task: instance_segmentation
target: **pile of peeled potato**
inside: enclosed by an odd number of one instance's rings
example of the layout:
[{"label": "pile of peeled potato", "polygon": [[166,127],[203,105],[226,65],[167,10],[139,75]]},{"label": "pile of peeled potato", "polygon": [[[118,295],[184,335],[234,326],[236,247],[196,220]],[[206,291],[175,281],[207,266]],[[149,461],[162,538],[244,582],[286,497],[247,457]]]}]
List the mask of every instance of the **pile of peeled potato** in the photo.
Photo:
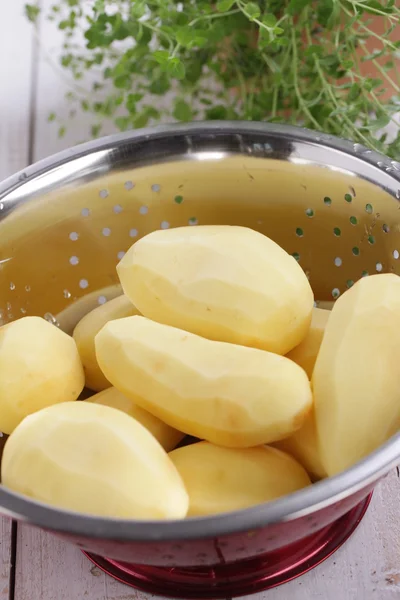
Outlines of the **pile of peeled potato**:
[{"label": "pile of peeled potato", "polygon": [[[389,273],[363,278],[341,296],[330,311],[314,307],[313,291],[299,264],[272,240],[246,227],[202,226],[156,231],[136,242],[117,266],[123,293],[85,315],[77,324],[71,336],[40,317],[25,317],[0,328],[0,429],[8,435],[1,466],[3,486],[39,501],[73,511],[112,517],[139,519],[174,519],[215,514],[246,508],[289,494],[327,476],[334,475],[371,453],[400,427],[400,277]],[[96,394],[78,403],[84,385]],[[200,440],[189,444],[183,441],[187,434]]]}]

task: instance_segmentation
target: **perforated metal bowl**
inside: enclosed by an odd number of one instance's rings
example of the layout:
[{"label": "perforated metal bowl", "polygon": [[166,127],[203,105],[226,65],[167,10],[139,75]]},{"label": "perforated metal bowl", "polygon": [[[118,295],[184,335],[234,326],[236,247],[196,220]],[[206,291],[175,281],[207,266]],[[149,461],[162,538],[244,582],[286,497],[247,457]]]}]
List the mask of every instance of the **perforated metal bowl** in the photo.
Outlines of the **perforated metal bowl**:
[{"label": "perforated metal bowl", "polygon": [[[164,127],[110,137],[78,147],[32,166],[0,185],[0,316],[3,323],[31,313],[51,318],[82,296],[92,292],[99,303],[106,301],[104,289],[117,284],[116,264],[133,241],[155,229],[198,224],[240,224],[267,234],[297,258],[308,275],[318,302],[333,301],[360,277],[377,272],[400,272],[400,164],[355,144],[296,128],[252,123],[226,122]],[[253,591],[287,580],[322,560],[341,543],[360,519],[366,498],[378,480],[400,461],[400,436],[395,436],[383,447],[348,471],[280,500],[237,513],[178,522],[136,522],[97,518],[54,509],[0,488],[0,512],[60,534],[86,550],[110,559],[95,559],[104,568],[133,585],[179,597],[215,597]]]}]

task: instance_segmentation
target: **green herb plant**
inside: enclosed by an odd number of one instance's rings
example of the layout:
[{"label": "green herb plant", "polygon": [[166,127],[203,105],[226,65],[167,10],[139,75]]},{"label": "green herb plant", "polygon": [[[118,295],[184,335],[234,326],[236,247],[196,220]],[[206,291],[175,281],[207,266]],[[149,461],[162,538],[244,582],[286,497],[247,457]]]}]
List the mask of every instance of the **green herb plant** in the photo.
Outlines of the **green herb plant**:
[{"label": "green herb plant", "polygon": [[[64,34],[60,66],[71,73],[72,90],[67,95],[81,110],[93,112],[92,138],[100,134],[105,120],[112,120],[119,130],[139,128],[160,120],[233,119],[292,123],[348,138],[397,158],[400,154],[400,129],[396,139],[388,141],[386,134],[376,134],[394,120],[400,109],[400,70],[395,68],[396,54],[400,49],[399,35],[400,9],[397,0],[260,0],[256,2],[243,0],[96,0],[57,0],[46,15]],[[37,5],[26,5],[27,16],[33,22],[43,17]],[[373,66],[378,78],[362,75],[361,65],[366,62]],[[383,21],[385,34],[379,35],[370,23],[372,17]],[[368,52],[365,41],[372,37],[376,41],[376,50]],[[92,82],[89,90],[82,86],[89,74]],[[389,100],[384,100],[388,87],[394,92]],[[58,121],[53,112],[48,119]],[[59,135],[66,131],[61,125]]]}]

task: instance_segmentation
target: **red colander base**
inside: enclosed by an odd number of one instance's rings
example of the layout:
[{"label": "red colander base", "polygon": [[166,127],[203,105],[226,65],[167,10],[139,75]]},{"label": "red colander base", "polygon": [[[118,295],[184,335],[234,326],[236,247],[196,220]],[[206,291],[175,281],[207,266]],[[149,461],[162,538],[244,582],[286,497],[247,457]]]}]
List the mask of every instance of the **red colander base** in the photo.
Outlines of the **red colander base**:
[{"label": "red colander base", "polygon": [[223,599],[247,595],[278,586],[300,576],[318,565],[329,557],[345,542],[358,526],[366,511],[372,495],[370,495],[350,511],[329,526],[306,538],[258,557],[228,564],[204,568],[169,568],[130,564],[105,558],[89,553],[85,553],[88,558],[104,572],[123,583],[152,594],[174,598],[195,599]]}]

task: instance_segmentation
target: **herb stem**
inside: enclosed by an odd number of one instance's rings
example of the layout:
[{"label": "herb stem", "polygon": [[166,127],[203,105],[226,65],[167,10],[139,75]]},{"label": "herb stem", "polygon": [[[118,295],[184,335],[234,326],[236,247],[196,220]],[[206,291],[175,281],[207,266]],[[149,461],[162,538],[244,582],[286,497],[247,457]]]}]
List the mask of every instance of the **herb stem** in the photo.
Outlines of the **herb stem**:
[{"label": "herb stem", "polygon": [[271,116],[273,118],[275,118],[277,114],[277,104],[279,88],[277,87],[275,87],[273,93],[272,105]]},{"label": "herb stem", "polygon": [[89,92],[89,90],[78,84],[76,84],[67,77],[65,76],[64,72],[58,65],[40,39],[36,27],[33,27],[33,35],[38,46],[40,51],[48,64],[61,80],[69,89],[85,99],[94,92]]},{"label": "herb stem", "polygon": [[[395,52],[399,51],[395,44],[378,34],[372,30],[360,20],[357,22],[358,26],[370,35],[375,38],[379,40],[382,44],[386,46]],[[339,0],[339,4],[340,4],[343,11],[346,15],[352,18],[353,16],[351,13]]]},{"label": "herb stem", "polygon": [[[371,3],[365,3],[355,0],[344,0],[348,3],[352,5],[355,11],[356,11],[355,7],[358,7],[368,11],[369,12],[388,18],[390,20],[396,20],[396,18],[392,15],[386,12],[382,11],[371,5]],[[399,18],[397,18],[398,22]]]},{"label": "herb stem", "polygon": [[241,12],[241,8],[237,8],[226,12],[220,13],[214,13],[210,15],[202,15],[198,17],[197,17],[190,22],[189,21],[189,26],[193,26],[199,22],[212,20],[220,18],[223,18],[232,15],[237,14]]},{"label": "herb stem", "polygon": [[304,112],[308,118],[319,131],[320,125],[316,120],[309,110],[305,103],[299,87],[298,78],[298,72],[297,68],[298,63],[297,46],[297,41],[296,36],[295,29],[293,26],[292,31],[292,72],[295,92],[299,103]]},{"label": "herb stem", "polygon": [[[382,67],[376,59],[372,59],[372,62],[382,75],[393,88],[396,92],[396,93],[400,93],[400,88],[394,81],[390,76]],[[360,46],[365,55],[368,55],[368,51],[363,44],[360,44]]]},{"label": "herb stem", "polygon": [[[316,67],[317,72],[324,90],[325,90],[327,96],[332,102],[336,109],[340,108],[338,101],[334,94],[330,85],[328,85],[320,65],[318,58],[314,55],[314,60]],[[374,150],[379,151],[379,149],[374,146],[372,142],[366,138],[347,116],[345,113],[341,113],[342,118],[346,122],[350,129],[355,134],[367,144],[371,146]]]}]

